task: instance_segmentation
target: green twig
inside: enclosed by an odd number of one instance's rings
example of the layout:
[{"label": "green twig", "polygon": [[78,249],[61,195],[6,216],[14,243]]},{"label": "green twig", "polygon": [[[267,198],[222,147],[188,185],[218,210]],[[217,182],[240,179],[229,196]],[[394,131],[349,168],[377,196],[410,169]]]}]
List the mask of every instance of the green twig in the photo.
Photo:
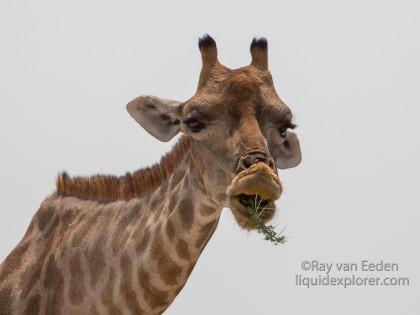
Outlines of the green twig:
[{"label": "green twig", "polygon": [[260,209],[261,200],[257,206],[256,199],[252,206],[253,207],[248,207],[249,214],[254,228],[260,233],[264,235],[264,239],[272,242],[274,245],[283,244],[285,243],[287,239],[284,235],[281,235],[284,229],[279,233],[275,232],[275,227],[272,225],[265,225],[260,218],[261,214],[267,209],[265,208]]}]

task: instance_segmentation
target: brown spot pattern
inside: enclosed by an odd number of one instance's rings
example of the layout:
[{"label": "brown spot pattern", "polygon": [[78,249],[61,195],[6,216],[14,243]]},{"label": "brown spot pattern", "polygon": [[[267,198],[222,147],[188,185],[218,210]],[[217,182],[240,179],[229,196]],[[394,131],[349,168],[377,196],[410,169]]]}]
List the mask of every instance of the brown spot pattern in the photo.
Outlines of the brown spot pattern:
[{"label": "brown spot pattern", "polygon": [[35,285],[38,281],[41,275],[42,269],[42,264],[38,262],[35,262],[35,263],[26,268],[24,272],[22,274],[20,282],[20,287],[22,291],[22,296],[26,296]]},{"label": "brown spot pattern", "polygon": [[101,296],[101,300],[104,306],[107,310],[109,314],[116,315],[124,315],[122,311],[116,306],[114,300],[113,291],[115,284],[115,273],[111,266],[109,271],[109,275],[108,280],[106,286],[103,290]]},{"label": "brown spot pattern", "polygon": [[102,247],[96,246],[95,248],[90,251],[87,261],[88,261],[88,265],[90,276],[90,284],[92,288],[95,288],[101,276],[102,275],[106,265],[105,260],[105,256]]},{"label": "brown spot pattern", "polygon": [[178,170],[172,175],[171,179],[170,186],[171,189],[175,187],[181,180],[185,174],[185,171],[183,170]]},{"label": "brown spot pattern", "polygon": [[129,238],[130,237],[130,233],[126,230],[119,230],[117,227],[116,231],[116,235],[112,241],[112,247],[114,255],[115,255],[122,249]]},{"label": "brown spot pattern", "polygon": [[178,200],[177,194],[173,193],[170,198],[168,205],[168,211],[169,209],[168,213],[171,213],[175,208],[176,204]]},{"label": "brown spot pattern", "polygon": [[93,247],[89,251],[87,260],[90,274],[90,285],[95,288],[106,267],[105,254],[103,250],[105,247],[107,240],[106,236],[108,229],[113,217],[111,212],[103,210],[105,211],[102,211],[101,222],[96,231],[95,231],[98,236],[94,243]]},{"label": "brown spot pattern", "polygon": [[204,216],[209,216],[214,214],[216,210],[215,208],[211,207],[208,206],[203,204],[200,208],[200,210],[199,210],[201,215]]},{"label": "brown spot pattern", "polygon": [[64,292],[64,280],[63,276],[61,272],[58,268],[53,254],[51,254],[47,260],[46,265],[45,275],[44,282],[44,286],[46,289],[46,303],[45,314],[62,315],[61,310]]},{"label": "brown spot pattern", "polygon": [[161,227],[156,229],[156,231],[153,240],[151,244],[150,253],[151,259],[156,260],[160,278],[168,285],[172,285],[177,283],[178,277],[182,273],[182,268],[173,261],[169,256],[165,254],[164,249],[161,230]]},{"label": "brown spot pattern", "polygon": [[150,253],[151,258],[155,260],[159,260],[162,258],[163,252],[163,242],[160,233],[153,233],[155,234],[153,238],[153,240],[151,244]]},{"label": "brown spot pattern", "polygon": [[137,242],[135,249],[138,254],[145,251],[146,248],[149,243],[150,237],[150,232],[148,228],[147,227],[140,241]]},{"label": "brown spot pattern", "polygon": [[174,226],[172,221],[173,220],[169,219],[168,220],[166,223],[166,233],[168,237],[170,240],[174,238],[175,232]]},{"label": "brown spot pattern", "polygon": [[53,234],[56,229],[56,228],[60,221],[58,216],[54,216],[54,218],[51,224],[47,225],[42,232],[45,238],[49,238]]},{"label": "brown spot pattern", "polygon": [[168,304],[168,293],[157,288],[151,283],[149,275],[141,265],[138,269],[138,280],[141,287],[143,291],[143,296],[144,298],[152,309],[165,306]]},{"label": "brown spot pattern", "polygon": [[153,197],[153,198],[150,205],[150,211],[154,211],[157,207],[158,205],[161,201],[162,200],[160,195],[156,195],[156,193]]},{"label": "brown spot pattern", "polygon": [[200,229],[199,234],[199,238],[197,239],[195,244],[196,248],[203,248],[204,246],[210,238],[215,229],[217,225],[217,220],[215,220],[203,225]]},{"label": "brown spot pattern", "polygon": [[55,213],[54,208],[50,207],[45,207],[47,208],[40,208],[37,213],[38,225],[39,229],[42,231],[44,231],[45,227],[47,226],[48,222],[51,222],[52,217],[54,214]]},{"label": "brown spot pattern", "polygon": [[176,246],[176,250],[179,257],[185,260],[190,260],[190,254],[188,246],[188,244],[185,240],[181,239],[179,239],[177,244]]},{"label": "brown spot pattern", "polygon": [[70,259],[70,272],[69,295],[69,299],[72,304],[81,304],[86,294],[86,289],[84,283],[84,276],[81,264],[81,259],[80,254],[74,254]]},{"label": "brown spot pattern", "polygon": [[[28,266],[23,272],[20,278],[19,287],[22,291],[22,296],[27,296],[35,286],[41,278],[41,273],[49,253],[53,246],[55,239],[49,232],[46,237],[46,242],[42,244],[42,251],[38,253],[34,248],[34,250],[37,255],[37,258],[33,264]],[[50,231],[54,231],[51,228]]]},{"label": "brown spot pattern", "polygon": [[124,246],[130,236],[130,234],[127,229],[128,226],[134,219],[139,212],[138,206],[130,210],[123,208],[120,210],[122,213],[114,230],[112,242],[112,246],[114,254],[118,253]]},{"label": "brown spot pattern", "polygon": [[182,199],[178,206],[178,211],[181,222],[182,225],[184,229],[189,230],[190,230],[191,227],[193,222],[194,217],[194,213],[191,199],[185,198],[186,199]]},{"label": "brown spot pattern", "polygon": [[13,315],[11,307],[12,301],[12,289],[8,287],[6,287],[0,290],[0,314],[3,315]]},{"label": "brown spot pattern", "polygon": [[5,260],[3,263],[2,267],[2,271],[0,275],[0,283],[4,281],[4,279],[14,272],[18,269],[19,263],[24,255],[30,244],[30,242],[28,241],[21,241],[21,242],[9,255]]},{"label": "brown spot pattern", "polygon": [[138,302],[136,293],[133,289],[132,284],[132,263],[127,253],[124,253],[120,259],[120,263],[122,275],[122,280],[120,284],[120,292],[125,300],[129,310],[132,314],[137,315],[144,313]]},{"label": "brown spot pattern", "polygon": [[157,266],[159,270],[159,275],[163,282],[168,285],[174,285],[178,283],[178,277],[182,274],[182,270],[181,266],[177,265],[175,261],[172,260],[169,256],[162,253],[162,257],[157,261]]},{"label": "brown spot pattern", "polygon": [[41,296],[40,294],[36,294],[30,298],[24,312],[24,315],[38,315],[40,310],[40,304]]},{"label": "brown spot pattern", "polygon": [[144,233],[145,224],[144,223],[143,216],[144,218],[144,212],[143,215],[139,216],[133,223],[133,227],[132,231],[134,231],[131,236],[130,239],[130,240],[135,242],[139,241]]},{"label": "brown spot pattern", "polygon": [[83,218],[82,217],[83,221],[79,221],[81,226],[73,235],[72,237],[71,244],[72,247],[80,246],[81,242],[85,239],[97,221],[100,215],[100,211],[96,211],[98,212],[94,215],[86,218]]},{"label": "brown spot pattern", "polygon": [[125,219],[127,223],[125,224],[128,226],[132,224],[132,223],[136,223],[140,217],[144,214],[140,203],[139,203],[135,205],[130,209],[126,209],[127,213]]}]

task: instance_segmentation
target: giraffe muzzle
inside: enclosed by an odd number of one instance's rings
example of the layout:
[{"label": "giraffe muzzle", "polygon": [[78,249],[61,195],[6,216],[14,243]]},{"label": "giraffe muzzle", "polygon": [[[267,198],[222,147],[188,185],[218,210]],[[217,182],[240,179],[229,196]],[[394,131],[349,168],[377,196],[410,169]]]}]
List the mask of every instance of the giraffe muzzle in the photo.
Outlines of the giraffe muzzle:
[{"label": "giraffe muzzle", "polygon": [[245,228],[252,228],[249,217],[249,208],[265,209],[262,217],[263,221],[268,221],[274,215],[275,209],[274,201],[278,199],[282,192],[282,186],[277,175],[270,166],[263,162],[259,162],[242,171],[233,178],[227,190],[227,194],[229,198],[229,206],[239,224]]}]

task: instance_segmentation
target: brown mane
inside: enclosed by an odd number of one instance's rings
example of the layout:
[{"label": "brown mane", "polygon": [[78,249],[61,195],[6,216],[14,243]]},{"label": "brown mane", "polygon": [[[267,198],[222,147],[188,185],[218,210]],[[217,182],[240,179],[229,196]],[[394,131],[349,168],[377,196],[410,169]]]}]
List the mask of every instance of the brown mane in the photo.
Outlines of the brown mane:
[{"label": "brown mane", "polygon": [[150,167],[138,170],[133,173],[128,173],[122,176],[104,175],[97,175],[86,177],[70,177],[65,171],[57,176],[56,185],[57,193],[66,196],[73,196],[81,199],[103,201],[128,200],[133,198],[142,196],[143,194],[154,190],[173,173],[183,160],[189,150],[190,145],[188,137],[182,136],[172,149],[161,158],[160,162]]}]

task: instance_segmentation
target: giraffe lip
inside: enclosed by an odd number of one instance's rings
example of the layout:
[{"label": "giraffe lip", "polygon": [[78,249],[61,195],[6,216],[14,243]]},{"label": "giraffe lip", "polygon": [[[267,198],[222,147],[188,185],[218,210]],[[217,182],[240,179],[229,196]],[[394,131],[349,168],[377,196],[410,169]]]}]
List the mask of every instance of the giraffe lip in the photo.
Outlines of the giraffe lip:
[{"label": "giraffe lip", "polygon": [[267,200],[275,200],[280,197],[282,190],[281,184],[277,176],[271,168],[264,163],[260,162],[241,172],[235,176],[227,189],[227,196],[232,197],[243,195],[251,196],[256,195],[261,196],[262,199]]}]

